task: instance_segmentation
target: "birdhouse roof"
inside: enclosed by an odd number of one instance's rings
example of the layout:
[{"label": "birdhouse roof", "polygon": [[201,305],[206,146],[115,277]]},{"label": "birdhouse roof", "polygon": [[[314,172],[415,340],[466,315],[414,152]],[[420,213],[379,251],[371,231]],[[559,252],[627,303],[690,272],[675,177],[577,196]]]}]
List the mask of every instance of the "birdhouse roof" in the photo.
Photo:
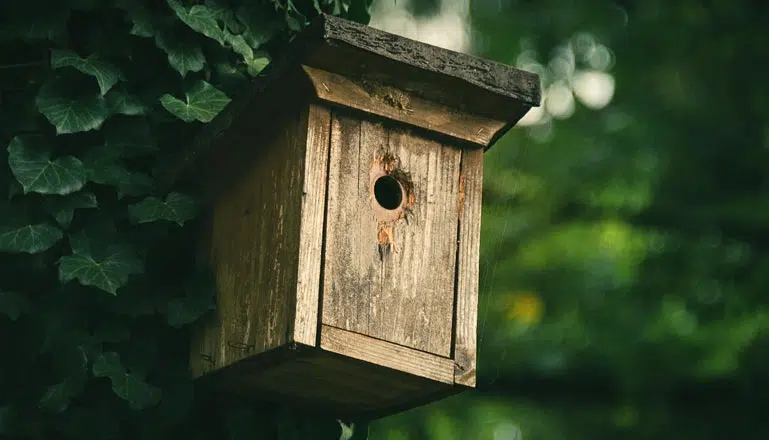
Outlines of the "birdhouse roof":
[{"label": "birdhouse roof", "polygon": [[242,120],[268,115],[275,112],[276,107],[288,105],[303,88],[301,65],[327,72],[352,81],[373,83],[396,88],[453,113],[478,116],[467,120],[497,121],[492,134],[484,134],[481,144],[487,147],[517,122],[532,107],[539,106],[541,93],[539,79],[536,74],[524,71],[493,61],[423,43],[330,15],[322,14],[294,38],[268,66],[253,80],[252,84],[241,91],[225,109],[198,134],[193,146],[161,168],[162,184],[168,186],[195,167],[196,161],[210,152],[212,144],[216,143],[238,123],[251,126],[252,122]]},{"label": "birdhouse roof", "polygon": [[347,76],[369,78],[411,92],[461,111],[499,119],[514,123],[523,115],[517,108],[539,107],[541,95],[540,84],[538,75],[497,62],[423,43],[330,15],[323,14],[316,18],[291,44],[286,52],[302,64]]}]

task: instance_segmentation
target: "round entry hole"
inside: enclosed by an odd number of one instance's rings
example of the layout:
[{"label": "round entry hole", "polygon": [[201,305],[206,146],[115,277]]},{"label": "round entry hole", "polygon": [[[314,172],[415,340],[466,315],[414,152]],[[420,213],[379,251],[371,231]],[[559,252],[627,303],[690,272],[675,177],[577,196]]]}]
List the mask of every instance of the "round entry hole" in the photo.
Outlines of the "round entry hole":
[{"label": "round entry hole", "polygon": [[398,208],[401,204],[403,200],[403,190],[398,180],[391,176],[385,175],[377,179],[374,185],[374,196],[378,203],[384,208],[388,210],[393,210]]}]

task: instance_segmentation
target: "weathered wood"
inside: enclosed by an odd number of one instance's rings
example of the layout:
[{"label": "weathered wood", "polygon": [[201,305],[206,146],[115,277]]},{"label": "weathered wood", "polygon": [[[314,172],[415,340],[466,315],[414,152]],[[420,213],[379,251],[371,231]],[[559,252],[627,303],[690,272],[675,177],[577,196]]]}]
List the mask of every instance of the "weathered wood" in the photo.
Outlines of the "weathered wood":
[{"label": "weathered wood", "polygon": [[299,254],[298,281],[296,295],[296,304],[292,336],[293,341],[314,347],[317,338],[320,278],[325,210],[326,189],[330,134],[331,115],[327,108],[311,103],[308,108],[307,141],[304,164]]},{"label": "weathered wood", "polygon": [[[460,150],[425,138],[399,127],[335,112],[332,121],[326,239],[323,308],[323,323],[336,327],[446,357],[450,356],[457,229]],[[390,212],[381,209],[372,193],[372,174],[383,164],[392,168],[407,189],[401,216],[392,219]]]},{"label": "weathered wood", "polygon": [[288,49],[303,64],[351,77],[367,77],[404,90],[417,92],[426,99],[469,113],[477,114],[515,123],[522,116],[521,107],[529,108],[540,104],[541,95],[538,76],[503,64],[419,42],[336,17],[322,14],[297,39],[296,43]]},{"label": "weathered wood", "polygon": [[202,187],[208,209],[199,239],[199,262],[210,265],[217,278],[217,310],[193,332],[190,365],[194,376],[239,394],[287,398],[293,404],[307,403],[340,413],[389,415],[475,385],[479,244],[484,150],[540,101],[538,77],[503,65],[412,41],[333,17],[322,16],[272,64],[204,130],[188,156],[164,180],[169,185],[189,163],[197,163],[191,174]]},{"label": "weathered wood", "polygon": [[460,212],[457,275],[457,287],[455,326],[454,358],[456,363],[455,383],[473,387],[476,383],[476,348],[478,301],[479,256],[482,198],[483,166],[483,155],[482,151],[464,150],[462,154],[460,189]]},{"label": "weathered wood", "polygon": [[346,416],[374,419],[412,408],[415,402],[425,404],[456,392],[449,384],[327,351],[303,349],[294,352],[282,350],[281,362],[251,363],[249,368],[236,368],[232,370],[229,379],[220,383],[225,383],[228,391],[246,398],[288,403],[311,411],[327,413],[335,417]]},{"label": "weathered wood", "polygon": [[312,81],[318,97],[325,101],[409,124],[464,141],[470,142],[482,147],[488,146],[492,139],[496,137],[498,132],[506,128],[508,122],[456,111],[452,108],[426,100],[413,93],[405,92],[394,87],[353,79],[326,71],[306,66],[302,67]]},{"label": "weathered wood", "polygon": [[325,350],[368,362],[448,384],[454,384],[454,362],[449,359],[373,338],[333,327],[324,325],[321,330],[321,348]]},{"label": "weathered wood", "polygon": [[[311,206],[303,213],[303,190],[305,159],[321,151],[306,152],[308,109],[297,109],[278,121],[273,139],[241,137],[240,142],[262,148],[263,155],[251,156],[246,173],[233,177],[233,183],[217,199],[211,211],[210,240],[206,240],[210,262],[216,276],[217,292],[217,319],[211,321],[199,344],[213,351],[202,354],[209,367],[203,369],[220,368],[239,360],[290,342],[296,299],[300,252],[300,224],[306,220],[309,228],[317,221],[317,206]],[[314,293],[310,285],[307,290],[302,290],[302,311]],[[309,278],[318,271],[307,260],[302,275]],[[296,317],[304,338],[308,336],[306,317]],[[317,241],[317,237],[307,235],[306,240]],[[319,257],[316,246],[315,258]]]}]

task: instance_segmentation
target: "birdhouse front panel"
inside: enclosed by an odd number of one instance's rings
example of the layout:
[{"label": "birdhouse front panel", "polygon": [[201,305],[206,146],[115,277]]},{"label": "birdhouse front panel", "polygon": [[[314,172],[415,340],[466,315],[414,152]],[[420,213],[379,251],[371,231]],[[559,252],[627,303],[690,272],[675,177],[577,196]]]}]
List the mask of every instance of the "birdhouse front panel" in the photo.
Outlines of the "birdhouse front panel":
[{"label": "birdhouse front panel", "polygon": [[331,326],[449,358],[451,349],[455,288],[455,268],[457,257],[457,231],[460,197],[460,177],[461,149],[429,138],[404,125],[358,113],[352,114],[337,110],[332,117],[323,290],[322,324]]}]

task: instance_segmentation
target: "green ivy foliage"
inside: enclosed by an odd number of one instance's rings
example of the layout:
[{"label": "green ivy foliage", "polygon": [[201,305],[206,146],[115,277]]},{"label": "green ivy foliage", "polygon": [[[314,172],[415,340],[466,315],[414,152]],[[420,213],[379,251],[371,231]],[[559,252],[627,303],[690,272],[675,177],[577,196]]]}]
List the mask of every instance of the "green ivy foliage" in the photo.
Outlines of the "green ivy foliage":
[{"label": "green ivy foliage", "polygon": [[0,438],[133,439],[178,438],[308,438],[364,438],[366,429],[354,430],[352,425],[277,409],[230,401],[195,386],[187,370],[189,325],[214,308],[214,291],[210,274],[194,265],[191,226],[201,209],[194,195],[181,186],[160,191],[156,164],[182,153],[202,124],[209,122],[281,49],[284,43],[321,11],[367,23],[370,0],[220,0],[216,1],[156,0],[27,0],[0,3],[0,225]]}]

